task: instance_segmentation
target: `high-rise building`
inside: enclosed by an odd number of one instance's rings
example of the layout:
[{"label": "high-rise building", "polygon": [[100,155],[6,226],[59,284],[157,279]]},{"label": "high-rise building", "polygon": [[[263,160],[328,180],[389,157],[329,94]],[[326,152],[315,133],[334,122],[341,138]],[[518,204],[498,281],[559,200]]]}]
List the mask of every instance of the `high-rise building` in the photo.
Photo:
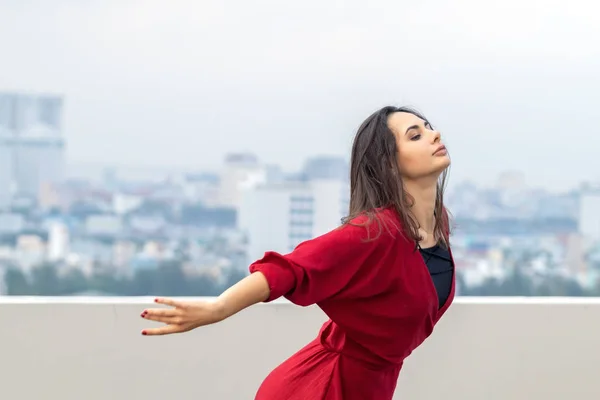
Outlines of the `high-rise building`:
[{"label": "high-rise building", "polygon": [[43,188],[62,182],[65,172],[65,143],[62,133],[62,120],[63,98],[59,96],[36,95],[20,93],[12,93],[0,92],[0,209],[5,208],[9,205],[11,198],[16,195],[31,197],[37,200]]},{"label": "high-rise building", "polygon": [[334,156],[315,156],[308,159],[305,163],[303,169],[303,174],[306,179],[311,180],[319,179],[342,180],[347,180],[349,176],[349,165],[345,158]]},{"label": "high-rise building", "polygon": [[43,128],[45,130],[56,136],[61,136],[62,128],[62,113],[64,102],[63,98],[59,96],[47,95],[39,95],[24,93],[0,92],[0,131],[8,131],[14,136],[19,136],[28,134],[37,129]]},{"label": "high-rise building", "polygon": [[235,153],[226,156],[225,162],[220,174],[220,178],[218,198],[218,205],[225,207],[238,209],[241,203],[243,192],[257,185],[266,183],[267,179],[267,168],[261,164],[254,155],[245,153]]},{"label": "high-rise building", "polygon": [[249,262],[262,257],[265,252],[270,250],[279,252],[283,254],[290,252],[300,243],[325,233],[339,226],[342,218],[347,215],[349,189],[346,181],[336,179],[287,182],[260,185],[244,193],[238,217],[238,226],[248,235],[248,252]]},{"label": "high-rise building", "polygon": [[67,226],[61,222],[55,221],[50,224],[48,231],[47,258],[51,261],[63,260],[68,254],[69,248],[69,231]]},{"label": "high-rise building", "polygon": [[581,190],[580,199],[579,228],[579,232],[583,237],[585,239],[596,241],[600,241],[600,184],[595,186],[591,185],[588,185]]},{"label": "high-rise building", "polygon": [[13,172],[14,164],[14,152],[11,146],[4,143],[11,139],[7,134],[0,131],[0,211],[7,209],[16,190],[16,183],[14,180],[14,170]]}]

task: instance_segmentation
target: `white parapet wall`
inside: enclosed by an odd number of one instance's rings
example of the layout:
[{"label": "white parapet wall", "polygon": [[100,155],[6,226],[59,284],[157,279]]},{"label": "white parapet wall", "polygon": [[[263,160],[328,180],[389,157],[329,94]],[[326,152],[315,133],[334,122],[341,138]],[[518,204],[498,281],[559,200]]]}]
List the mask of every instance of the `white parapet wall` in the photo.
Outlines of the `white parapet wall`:
[{"label": "white parapet wall", "polygon": [[[161,337],[142,337],[139,332],[150,324],[138,316],[151,303],[149,298],[36,298],[0,297],[0,399],[13,400],[159,400],[172,399],[243,400],[252,398],[261,381],[271,369],[314,337],[325,317],[317,307],[301,308],[285,302],[257,305],[220,324],[181,335]],[[407,360],[398,385],[397,399],[408,400],[600,400],[600,299],[528,298],[458,298],[428,341]]]}]

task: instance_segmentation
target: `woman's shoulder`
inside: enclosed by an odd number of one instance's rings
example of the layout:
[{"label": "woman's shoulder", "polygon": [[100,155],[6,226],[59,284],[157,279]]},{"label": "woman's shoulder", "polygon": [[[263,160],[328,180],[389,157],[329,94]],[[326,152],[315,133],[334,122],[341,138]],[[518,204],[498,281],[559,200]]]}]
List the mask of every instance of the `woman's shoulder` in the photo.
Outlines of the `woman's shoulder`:
[{"label": "woman's shoulder", "polygon": [[402,228],[401,224],[401,220],[396,210],[392,207],[382,207],[366,211],[354,216],[347,218],[347,221],[353,224],[358,225],[364,225],[366,226],[371,224],[374,222],[386,224],[391,226],[392,225],[399,230]]},{"label": "woman's shoulder", "polygon": [[407,242],[408,240],[403,230],[401,221],[396,211],[392,208],[378,208],[346,219],[339,229],[351,235],[360,237],[367,241],[378,241],[382,242],[403,241]]}]

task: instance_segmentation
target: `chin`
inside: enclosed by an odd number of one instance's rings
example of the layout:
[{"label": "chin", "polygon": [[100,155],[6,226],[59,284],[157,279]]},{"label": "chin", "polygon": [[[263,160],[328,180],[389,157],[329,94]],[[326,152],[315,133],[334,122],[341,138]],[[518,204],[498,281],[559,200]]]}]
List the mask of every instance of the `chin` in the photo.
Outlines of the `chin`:
[{"label": "chin", "polygon": [[435,172],[440,173],[440,174],[446,170],[451,164],[450,158],[446,156],[446,157],[441,158],[437,159],[435,164],[436,164],[434,168]]},{"label": "chin", "polygon": [[448,169],[451,163],[449,157],[437,158],[432,164],[426,165],[428,166],[423,165],[424,168],[419,171],[411,171],[411,173],[403,175],[403,179],[414,181],[425,181],[423,182],[435,181]]}]

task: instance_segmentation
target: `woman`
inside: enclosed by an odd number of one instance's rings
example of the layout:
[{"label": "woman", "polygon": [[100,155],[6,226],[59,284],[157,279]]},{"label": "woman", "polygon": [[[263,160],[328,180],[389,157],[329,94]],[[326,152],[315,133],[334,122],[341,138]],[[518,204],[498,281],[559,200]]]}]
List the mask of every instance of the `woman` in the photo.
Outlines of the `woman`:
[{"label": "woman", "polygon": [[330,318],[322,327],[317,338],[274,370],[261,385],[255,398],[261,400],[309,400],[313,399],[376,400],[392,399],[401,367],[405,358],[431,334],[434,326],[450,305],[454,296],[454,267],[449,246],[449,219],[443,203],[443,192],[446,172],[451,162],[439,134],[423,116],[408,108],[385,107],[369,117],[359,129],[352,148],[350,215],[342,226],[324,235],[300,244],[292,253],[285,255],[269,252],[250,266],[250,275],[227,290],[212,302],[182,302],[164,298],[155,301],[174,307],[144,310],[141,317],[167,324],[161,327],[142,331],[146,335],[159,335],[183,332],[220,321],[256,303],[271,301],[282,296],[300,306],[317,304]]}]

